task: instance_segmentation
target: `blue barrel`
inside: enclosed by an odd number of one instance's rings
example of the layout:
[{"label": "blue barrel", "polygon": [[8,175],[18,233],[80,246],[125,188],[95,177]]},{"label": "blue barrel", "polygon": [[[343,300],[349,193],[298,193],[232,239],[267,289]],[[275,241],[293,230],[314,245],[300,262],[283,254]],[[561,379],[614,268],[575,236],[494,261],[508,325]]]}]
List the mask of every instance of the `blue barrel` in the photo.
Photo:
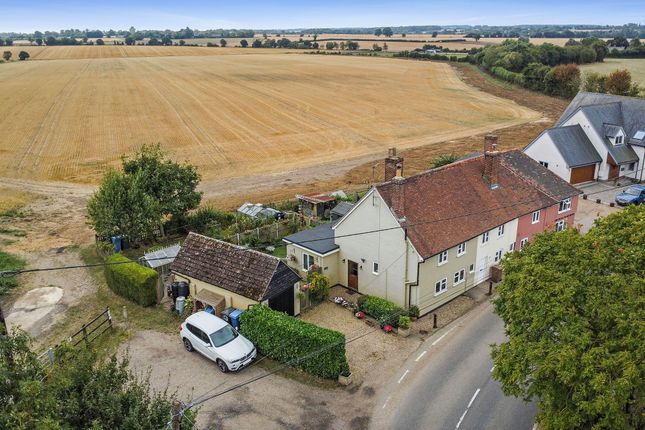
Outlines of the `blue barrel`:
[{"label": "blue barrel", "polygon": [[111,239],[111,241],[114,247],[116,252],[120,252],[122,249],[122,241],[120,237],[118,236],[112,236]]}]

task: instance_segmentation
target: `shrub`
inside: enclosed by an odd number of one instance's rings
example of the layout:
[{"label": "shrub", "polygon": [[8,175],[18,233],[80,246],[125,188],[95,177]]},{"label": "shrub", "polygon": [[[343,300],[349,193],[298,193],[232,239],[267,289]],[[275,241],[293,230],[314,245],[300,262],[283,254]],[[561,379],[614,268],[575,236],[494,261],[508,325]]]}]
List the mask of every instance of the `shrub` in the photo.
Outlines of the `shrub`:
[{"label": "shrub", "polygon": [[252,341],[261,353],[280,362],[296,366],[309,373],[324,378],[335,379],[342,373],[346,374],[350,369],[345,356],[345,336],[341,333],[332,330],[326,329],[273,310],[264,305],[255,305],[242,315],[240,328],[242,334]]},{"label": "shrub", "polygon": [[396,327],[398,324],[399,316],[407,314],[406,310],[392,302],[376,296],[365,295],[358,298],[358,308],[378,321],[381,327],[385,325],[391,325]]},{"label": "shrub", "polygon": [[410,317],[419,318],[420,314],[420,311],[418,307],[419,306],[413,305],[411,306],[410,306],[408,310],[408,314]]},{"label": "shrub", "polygon": [[[158,275],[156,271],[142,266],[134,262],[121,254],[115,254],[107,258],[106,263],[121,263],[119,264],[109,264],[105,266],[105,274],[108,285],[115,293],[136,303],[143,306],[150,306],[156,302],[157,295],[156,291],[158,279]],[[131,265],[126,263],[131,261]]]},{"label": "shrub", "polygon": [[311,286],[309,291],[313,300],[320,302],[324,300],[328,297],[330,288],[330,284],[329,279],[325,276],[315,271],[311,271],[308,273],[307,280]]},{"label": "shrub", "polygon": [[399,328],[405,329],[409,328],[410,324],[410,317],[408,316],[402,316],[404,315],[400,316],[398,322]]},{"label": "shrub", "polygon": [[[5,252],[0,251],[0,271],[21,270],[24,266],[24,261],[13,255]],[[0,295],[5,293],[19,285],[15,276],[5,276],[0,278]]]}]

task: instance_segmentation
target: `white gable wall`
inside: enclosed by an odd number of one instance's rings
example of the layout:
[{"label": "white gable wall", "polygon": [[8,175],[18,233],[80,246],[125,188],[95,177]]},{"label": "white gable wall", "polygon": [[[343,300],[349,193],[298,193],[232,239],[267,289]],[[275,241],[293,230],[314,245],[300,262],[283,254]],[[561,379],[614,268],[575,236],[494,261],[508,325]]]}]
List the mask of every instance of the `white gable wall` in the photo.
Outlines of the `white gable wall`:
[{"label": "white gable wall", "polygon": [[[358,291],[364,294],[375,295],[389,300],[402,306],[408,306],[408,300],[406,283],[408,279],[415,283],[417,276],[417,268],[420,258],[405,236],[404,232],[387,205],[376,189],[372,189],[335,227],[335,241],[340,247],[338,266],[338,281],[347,287],[348,259],[359,264]],[[379,264],[379,274],[373,274],[373,262]],[[380,230],[374,233],[356,235],[352,234]]]},{"label": "white gable wall", "polygon": [[570,180],[570,169],[559,151],[553,142],[552,138],[547,133],[543,133],[530,145],[523,152],[536,161],[548,163],[548,169],[550,170],[567,182]]}]

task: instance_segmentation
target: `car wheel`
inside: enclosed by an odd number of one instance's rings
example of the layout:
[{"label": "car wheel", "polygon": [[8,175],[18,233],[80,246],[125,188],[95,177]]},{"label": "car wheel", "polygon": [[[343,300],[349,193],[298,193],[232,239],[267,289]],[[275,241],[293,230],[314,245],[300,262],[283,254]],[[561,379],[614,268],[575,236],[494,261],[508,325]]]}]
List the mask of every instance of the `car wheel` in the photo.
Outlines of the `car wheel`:
[{"label": "car wheel", "polygon": [[229,370],[226,364],[226,363],[219,359],[218,360],[217,358],[216,363],[220,371],[224,373],[227,373]]},{"label": "car wheel", "polygon": [[183,341],[185,348],[188,352],[193,352],[194,350],[194,349],[191,342],[186,338],[184,338]]}]

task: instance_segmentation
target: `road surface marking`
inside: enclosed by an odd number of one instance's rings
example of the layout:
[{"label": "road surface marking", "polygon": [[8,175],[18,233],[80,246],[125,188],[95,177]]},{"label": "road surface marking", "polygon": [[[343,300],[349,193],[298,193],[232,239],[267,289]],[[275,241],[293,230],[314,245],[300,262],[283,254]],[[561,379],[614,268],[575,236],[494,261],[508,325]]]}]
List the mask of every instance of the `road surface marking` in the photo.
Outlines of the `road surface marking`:
[{"label": "road surface marking", "polygon": [[458,326],[454,326],[451,328],[445,333],[433,342],[432,343],[431,345],[433,346],[437,344],[439,342],[449,333],[455,328]]},{"label": "road surface marking", "polygon": [[415,360],[415,362],[418,362],[427,352],[425,349]]},{"label": "road surface marking", "polygon": [[382,407],[382,409],[385,409],[391,397],[392,396],[388,396],[385,401]]},{"label": "road surface marking", "polygon": [[491,374],[492,373],[495,367],[495,364],[490,370]]},{"label": "road surface marking", "polygon": [[399,380],[398,381],[399,385],[405,377],[409,372],[410,371],[406,369],[406,370]]},{"label": "road surface marking", "polygon": [[465,416],[468,411],[468,409],[466,409],[460,418],[459,421],[456,426],[455,429],[458,429],[460,426]]},{"label": "road surface marking", "polygon": [[473,395],[468,404],[467,407],[461,416],[455,428],[457,430],[460,426],[467,413],[475,400],[480,391],[480,388],[478,388]]},{"label": "road surface marking", "polygon": [[480,389],[478,388],[472,397],[467,407],[468,410],[472,405],[472,404],[479,393],[480,391]]}]

